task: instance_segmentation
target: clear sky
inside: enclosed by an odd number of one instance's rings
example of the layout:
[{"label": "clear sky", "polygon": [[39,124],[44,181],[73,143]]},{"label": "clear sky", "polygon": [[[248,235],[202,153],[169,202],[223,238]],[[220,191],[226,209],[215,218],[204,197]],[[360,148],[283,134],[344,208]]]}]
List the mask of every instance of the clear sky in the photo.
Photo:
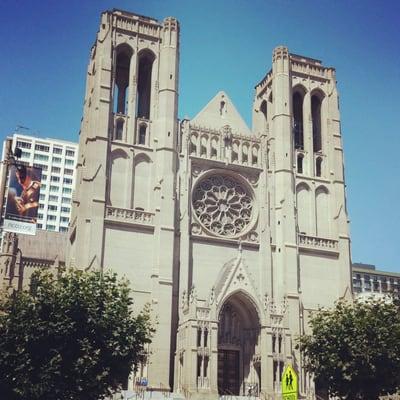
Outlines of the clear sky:
[{"label": "clear sky", "polygon": [[281,44],[288,46],[290,51],[322,60],[325,65],[336,67],[340,99],[342,127],[344,142],[348,208],[351,222],[352,260],[375,264],[378,268],[400,272],[400,163],[398,154],[400,145],[400,102],[396,96],[400,95],[400,0],[375,1],[349,0],[234,0],[230,1],[208,0],[90,0],[0,0],[0,132],[1,138],[12,132],[18,124],[31,128],[26,133],[77,141],[83,101],[86,70],[90,48],[94,41],[102,10],[118,8],[161,19],[171,15],[177,17],[181,24],[180,100],[179,117],[192,117],[220,90],[225,90],[250,126],[254,86],[270,68],[272,49]]}]

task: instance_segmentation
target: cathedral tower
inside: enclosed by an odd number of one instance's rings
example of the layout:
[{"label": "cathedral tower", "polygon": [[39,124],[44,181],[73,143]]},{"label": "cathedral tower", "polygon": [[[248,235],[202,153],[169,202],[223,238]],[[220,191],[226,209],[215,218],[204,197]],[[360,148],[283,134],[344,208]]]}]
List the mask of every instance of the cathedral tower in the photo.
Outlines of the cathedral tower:
[{"label": "cathedral tower", "polygon": [[170,354],[175,335],[171,333],[174,318],[171,314],[173,301],[173,279],[176,269],[174,254],[176,246],[175,228],[177,149],[177,119],[179,40],[179,23],[173,18],[166,18],[162,24],[154,19],[118,10],[102,13],[100,29],[91,53],[87,76],[86,93],[80,135],[77,175],[77,188],[73,201],[73,214],[71,219],[68,264],[80,268],[110,268],[129,279],[133,290],[137,311],[150,302],[158,321],[157,332],[152,344],[155,360],[147,373],[150,383],[170,387]]},{"label": "cathedral tower", "polygon": [[[277,301],[284,296],[288,309],[288,317],[281,327],[286,330],[292,344],[292,338],[307,331],[309,314],[320,306],[329,307],[339,298],[351,293],[350,262],[350,242],[345,193],[343,155],[335,69],[323,66],[321,61],[289,53],[288,49],[281,46],[273,51],[273,68],[256,87],[253,115],[254,132],[258,136],[267,138],[267,173],[272,252],[273,296]],[[293,350],[290,357],[300,373],[301,392],[309,393],[313,386],[300,367],[301,363],[300,354]],[[274,382],[279,381],[279,377],[273,375]]]}]

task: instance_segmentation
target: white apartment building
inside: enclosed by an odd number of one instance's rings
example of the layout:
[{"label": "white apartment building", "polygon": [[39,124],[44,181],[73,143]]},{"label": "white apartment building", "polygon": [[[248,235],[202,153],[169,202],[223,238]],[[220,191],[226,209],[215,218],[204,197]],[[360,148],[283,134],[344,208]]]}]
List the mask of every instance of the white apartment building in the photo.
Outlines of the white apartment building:
[{"label": "white apartment building", "polygon": [[7,140],[12,140],[12,146],[13,152],[17,146],[23,151],[19,161],[27,165],[40,167],[42,170],[42,175],[37,228],[50,231],[67,232],[70,219],[71,204],[73,191],[75,182],[75,169],[77,160],[78,148],[77,143],[55,139],[35,137],[18,133],[14,133],[11,137],[7,138],[4,142],[2,160],[5,156],[5,144]]},{"label": "white apartment building", "polygon": [[353,292],[359,298],[370,298],[368,297],[382,298],[391,294],[398,296],[400,292],[400,273],[383,271],[384,270],[377,270],[375,265],[359,263],[352,263],[352,270]]}]

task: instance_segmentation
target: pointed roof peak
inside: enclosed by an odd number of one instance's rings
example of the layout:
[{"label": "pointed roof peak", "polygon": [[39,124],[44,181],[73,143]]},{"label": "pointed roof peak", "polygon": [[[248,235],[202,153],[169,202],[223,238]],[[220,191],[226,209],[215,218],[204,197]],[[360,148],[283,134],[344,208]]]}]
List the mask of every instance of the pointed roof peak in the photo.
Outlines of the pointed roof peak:
[{"label": "pointed roof peak", "polygon": [[192,124],[218,130],[227,125],[229,125],[234,133],[245,135],[252,135],[252,133],[227,94],[221,89],[208,103],[191,121]]}]

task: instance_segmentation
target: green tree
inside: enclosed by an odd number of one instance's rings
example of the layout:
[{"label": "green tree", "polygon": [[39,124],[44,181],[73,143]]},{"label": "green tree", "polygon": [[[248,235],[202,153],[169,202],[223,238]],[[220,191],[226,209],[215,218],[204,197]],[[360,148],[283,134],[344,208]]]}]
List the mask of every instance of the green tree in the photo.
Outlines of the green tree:
[{"label": "green tree", "polygon": [[146,344],[150,343],[153,330],[148,308],[135,317],[132,311],[132,300],[127,282],[118,280],[115,274],[74,270],[69,270],[56,278],[48,272],[34,273],[29,291],[21,291],[5,297],[0,303],[0,398],[10,400],[54,400],[75,399],[96,400],[101,399],[121,388],[132,369],[146,358]]},{"label": "green tree", "polygon": [[359,301],[352,303],[342,301],[337,303],[335,308],[331,310],[321,309],[312,316],[310,322],[312,334],[303,336],[299,338],[298,346],[303,354],[306,369],[315,375],[317,387],[326,391],[331,395],[348,400],[376,400],[379,396],[396,393],[400,387],[400,317],[399,308],[396,302],[369,300],[365,302]]}]

